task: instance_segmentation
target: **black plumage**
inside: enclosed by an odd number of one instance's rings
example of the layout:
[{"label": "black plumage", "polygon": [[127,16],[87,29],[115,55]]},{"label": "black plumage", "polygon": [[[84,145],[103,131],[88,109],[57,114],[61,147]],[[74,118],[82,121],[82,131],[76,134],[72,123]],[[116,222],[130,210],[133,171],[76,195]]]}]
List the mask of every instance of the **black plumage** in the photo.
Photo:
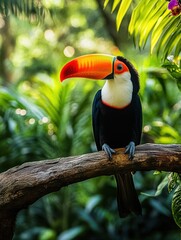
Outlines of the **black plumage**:
[{"label": "black plumage", "polygon": [[[102,102],[101,93],[101,89],[96,93],[93,104],[92,115],[92,119],[94,136],[96,144],[98,150],[102,150],[103,145],[106,144],[111,148],[115,149],[116,148],[125,147],[131,143],[129,142],[134,142],[136,146],[140,143],[142,128],[142,111],[140,99],[138,95],[139,88],[139,84],[137,72],[127,60],[121,57],[116,57],[121,61],[125,62],[131,74],[131,80],[133,84],[133,90],[131,103],[127,106],[121,109],[114,108],[106,105]],[[132,177],[132,173],[128,173],[124,174],[116,174],[115,176],[117,184],[117,194],[118,208],[120,217],[125,217],[129,214],[133,212],[137,215],[141,215],[141,207],[134,185]],[[121,95],[121,88],[120,93]]]}]

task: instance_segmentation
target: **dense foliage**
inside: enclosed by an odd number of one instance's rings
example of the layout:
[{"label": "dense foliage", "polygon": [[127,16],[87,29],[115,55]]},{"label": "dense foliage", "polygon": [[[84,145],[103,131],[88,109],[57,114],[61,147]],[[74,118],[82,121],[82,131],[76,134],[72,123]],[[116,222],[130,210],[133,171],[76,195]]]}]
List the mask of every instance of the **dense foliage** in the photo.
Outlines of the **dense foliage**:
[{"label": "dense foliage", "polygon": [[[0,14],[0,58],[1,62],[0,71],[0,168],[1,172],[27,161],[33,161],[86,153],[96,150],[92,134],[91,123],[91,107],[93,96],[103,83],[84,80],[79,81],[74,80],[61,84],[59,80],[59,72],[64,63],[73,57],[87,53],[98,52],[124,55],[132,62],[139,71],[141,88],[140,95],[142,100],[144,119],[142,142],[169,143],[181,143],[181,130],[180,125],[181,103],[180,91],[176,83],[180,86],[180,64],[179,59],[165,62],[163,68],[161,63],[154,55],[150,56],[147,44],[144,51],[139,52],[132,47],[132,42],[128,40],[126,32],[128,19],[123,20],[121,33],[111,32],[115,25],[115,15],[110,15],[110,8],[108,4],[103,15],[101,1],[70,1],[67,5],[65,1],[45,1],[47,13],[39,16],[45,16],[43,22],[37,23],[37,19],[27,14],[29,18],[25,20],[22,14],[25,9],[30,13],[32,5],[17,7],[23,11],[14,11],[18,18],[11,15],[5,17]],[[28,208],[20,212],[17,218],[15,240],[24,240],[37,239],[41,240],[100,239],[153,239],[178,240],[180,235],[179,227],[181,223],[180,202],[180,176],[174,173],[154,172],[136,172],[134,178],[135,182],[143,208],[143,217],[131,216],[125,219],[119,219],[117,211],[115,182],[112,177],[101,177],[73,185],[44,197]],[[108,20],[114,23],[110,28],[106,21]],[[3,6],[4,1],[0,1],[0,6]],[[28,1],[39,3],[44,1]],[[20,1],[6,1],[15,3]],[[119,40],[119,45],[114,44]]]},{"label": "dense foliage", "polygon": [[[132,13],[130,21],[128,28],[130,33],[134,37],[135,45],[137,45],[141,48],[144,48],[150,36],[151,49],[151,53],[156,47],[156,52],[165,60],[169,54],[174,52],[174,57],[178,57],[180,53],[181,49],[180,38],[180,14],[176,15],[173,18],[171,11],[168,6],[169,1],[161,0],[157,1],[147,0],[143,0],[139,1],[136,1],[135,7]],[[116,21],[118,30],[125,15],[129,10],[134,3],[134,1],[130,0],[114,0],[112,7],[112,11],[114,11],[118,5],[119,6]],[[104,6],[106,7],[110,0],[105,0]],[[180,4],[178,0],[178,8],[181,9]]]}]

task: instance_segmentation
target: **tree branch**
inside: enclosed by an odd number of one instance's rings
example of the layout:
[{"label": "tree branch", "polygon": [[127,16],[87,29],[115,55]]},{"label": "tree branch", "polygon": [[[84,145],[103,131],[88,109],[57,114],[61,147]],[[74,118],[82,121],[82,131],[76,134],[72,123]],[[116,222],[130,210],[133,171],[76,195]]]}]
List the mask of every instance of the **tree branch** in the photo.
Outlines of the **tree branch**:
[{"label": "tree branch", "polygon": [[[62,158],[51,160],[46,160],[35,162],[29,162],[12,168],[7,171],[0,174],[0,236],[4,236],[2,232],[6,228],[12,228],[12,220],[19,210],[23,209],[37,200],[41,197],[53,191],[57,191],[62,187],[91,178],[103,175],[112,175],[118,172],[138,171],[157,170],[164,171],[181,172],[181,144],[176,145],[147,144],[136,146],[136,153],[134,158],[132,161],[128,159],[128,156],[124,154],[124,149],[117,149],[116,154],[114,155],[112,160],[108,160],[106,154],[102,152],[91,153],[78,156]],[[9,227],[8,220],[4,221],[5,215],[11,222]],[[1,239],[12,239],[6,236]],[[4,222],[6,223],[4,227]]]}]

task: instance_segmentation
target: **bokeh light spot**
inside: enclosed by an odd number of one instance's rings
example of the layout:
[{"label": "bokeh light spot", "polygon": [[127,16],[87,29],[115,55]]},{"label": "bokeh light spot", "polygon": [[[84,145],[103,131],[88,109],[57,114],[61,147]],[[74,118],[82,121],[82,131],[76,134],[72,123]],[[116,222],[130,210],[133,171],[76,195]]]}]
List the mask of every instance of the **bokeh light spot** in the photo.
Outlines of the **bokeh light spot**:
[{"label": "bokeh light spot", "polygon": [[75,53],[75,49],[71,46],[66,46],[63,52],[65,53],[63,54],[67,57],[72,57]]}]

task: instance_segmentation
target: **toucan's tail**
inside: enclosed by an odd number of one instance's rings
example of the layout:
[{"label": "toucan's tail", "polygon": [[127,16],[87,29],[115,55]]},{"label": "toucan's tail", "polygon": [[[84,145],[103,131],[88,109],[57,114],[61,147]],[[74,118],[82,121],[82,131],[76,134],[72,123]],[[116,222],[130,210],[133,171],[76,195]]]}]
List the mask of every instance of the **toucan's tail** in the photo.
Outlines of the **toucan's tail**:
[{"label": "toucan's tail", "polygon": [[123,218],[127,216],[131,213],[135,213],[137,215],[141,215],[142,213],[142,209],[135,189],[133,180],[132,175],[131,173],[127,173],[125,174],[116,174],[115,176],[117,184],[117,199],[119,214],[120,217]]}]

